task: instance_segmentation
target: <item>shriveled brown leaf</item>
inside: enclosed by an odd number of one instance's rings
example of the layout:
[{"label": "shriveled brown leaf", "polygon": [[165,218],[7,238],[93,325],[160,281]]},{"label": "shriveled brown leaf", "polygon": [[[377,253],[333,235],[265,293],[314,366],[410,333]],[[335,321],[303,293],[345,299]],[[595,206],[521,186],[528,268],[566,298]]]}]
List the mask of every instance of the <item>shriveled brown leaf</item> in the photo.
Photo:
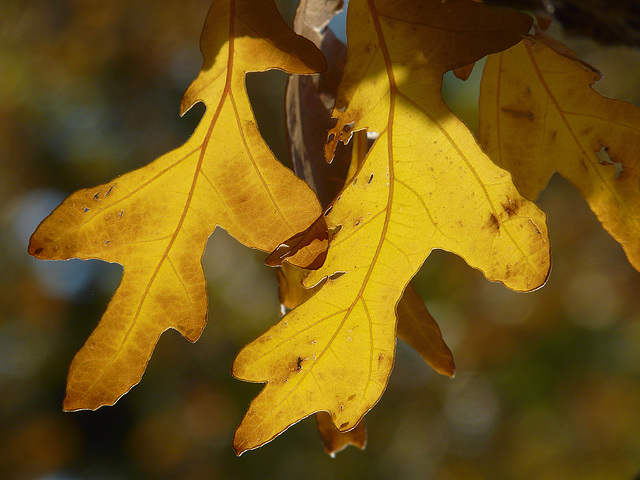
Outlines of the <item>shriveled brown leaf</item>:
[{"label": "shriveled brown leaf", "polygon": [[294,31],[308,38],[318,46],[326,57],[328,66],[326,71],[315,75],[302,77],[296,76],[289,77],[285,96],[287,129],[293,166],[296,174],[305,180],[318,196],[322,205],[325,209],[343,187],[350,161],[351,147],[346,145],[337,152],[336,161],[329,165],[324,161],[324,144],[327,130],[334,125],[330,114],[346,58],[346,46],[326,26],[334,15],[341,11],[344,3],[340,0],[302,0],[297,9],[293,24]]}]

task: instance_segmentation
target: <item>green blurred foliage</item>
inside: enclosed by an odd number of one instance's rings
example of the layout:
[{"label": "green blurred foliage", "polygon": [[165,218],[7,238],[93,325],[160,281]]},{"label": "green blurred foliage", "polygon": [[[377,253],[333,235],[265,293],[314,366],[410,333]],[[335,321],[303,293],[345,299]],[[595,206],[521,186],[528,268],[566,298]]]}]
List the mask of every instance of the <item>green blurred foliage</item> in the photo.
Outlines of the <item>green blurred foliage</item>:
[{"label": "green blurred foliage", "polygon": [[[620,247],[604,232],[572,186],[555,177],[538,202],[548,212],[555,264],[548,285],[532,294],[517,294],[489,282],[453,255],[434,251],[415,281],[456,356],[458,374],[453,380],[435,374],[402,341],[388,390],[366,419],[370,437],[365,452],[349,448],[332,459],[324,453],[312,419],[305,420],[263,448],[236,458],[231,447],[232,435],[250,401],[261,387],[233,380],[229,369],[237,351],[279,318],[274,272],[263,266],[264,255],[243,248],[223,232],[214,232],[203,260],[209,281],[210,319],[202,338],[193,346],[171,330],[162,337],[141,384],[111,407],[92,412],[62,413],[61,408],[67,366],[100,317],[119,279],[121,267],[97,262],[40,262],[26,256],[26,241],[40,219],[73,190],[101,183],[144,164],[186,140],[204,110],[195,107],[182,120],[178,115],[179,98],[200,67],[198,41],[209,0],[168,1],[4,0],[0,7],[0,252],[0,474],[5,479],[243,479],[247,478],[366,479],[593,479],[632,478],[640,466],[640,274],[629,266]],[[600,91],[640,104],[640,54],[626,49],[605,49],[582,39],[570,44],[607,75]],[[248,82],[258,121],[278,158],[287,163],[282,117],[283,73],[253,74]],[[449,77],[445,94],[457,112],[474,126],[478,68],[467,84]],[[291,3],[280,3],[289,20],[293,11]]]}]

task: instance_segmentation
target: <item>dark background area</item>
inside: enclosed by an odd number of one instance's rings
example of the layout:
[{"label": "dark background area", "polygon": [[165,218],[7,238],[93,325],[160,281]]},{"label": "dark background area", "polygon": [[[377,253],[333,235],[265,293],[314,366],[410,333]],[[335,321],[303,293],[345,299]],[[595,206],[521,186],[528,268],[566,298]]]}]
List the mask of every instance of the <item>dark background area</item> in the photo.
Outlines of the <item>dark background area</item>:
[{"label": "dark background area", "polygon": [[[144,165],[186,140],[204,111],[201,104],[179,118],[180,96],[200,69],[199,38],[209,0],[168,1],[6,0],[0,2],[0,353],[0,477],[4,479],[64,480],[141,479],[462,479],[631,479],[640,469],[640,274],[630,267],[620,247],[604,231],[572,186],[556,176],[538,201],[549,216],[554,265],[548,285],[532,294],[517,294],[490,282],[452,255],[434,251],[414,281],[456,357],[457,375],[453,380],[438,375],[401,341],[387,393],[366,418],[370,438],[365,452],[349,448],[332,459],[325,454],[312,419],[304,420],[261,449],[236,457],[231,447],[233,432],[260,386],[233,380],[229,368],[237,351],[279,319],[275,274],[262,264],[266,255],[246,249],[218,229],[210,239],[204,259],[209,286],[209,323],[201,339],[193,346],[173,330],[163,334],[141,383],[114,406],[91,412],[63,413],[61,408],[68,365],[98,321],[119,280],[121,267],[97,261],[41,262],[27,256],[26,245],[38,222],[69,194]],[[606,74],[598,87],[604,94],[640,104],[640,53],[628,47],[603,47],[590,39],[575,37],[566,40],[583,58]],[[288,164],[282,116],[284,73],[251,74],[248,83],[260,127],[279,159]],[[473,129],[476,121],[479,66],[466,84],[447,74],[446,99]],[[287,20],[292,18],[293,5],[279,2]]]}]

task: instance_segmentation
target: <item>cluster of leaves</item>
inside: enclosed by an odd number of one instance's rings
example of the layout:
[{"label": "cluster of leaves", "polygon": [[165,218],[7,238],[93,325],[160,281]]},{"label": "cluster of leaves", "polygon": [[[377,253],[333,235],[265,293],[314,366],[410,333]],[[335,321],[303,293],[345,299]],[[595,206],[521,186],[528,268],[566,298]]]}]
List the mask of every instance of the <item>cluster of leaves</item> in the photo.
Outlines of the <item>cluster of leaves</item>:
[{"label": "cluster of leaves", "polygon": [[[75,192],[43,221],[31,238],[28,252],[41,259],[96,258],[124,265],[123,278],[100,322],[71,364],[64,409],[94,409],[113,404],[139,381],[162,332],[173,327],[192,342],[198,340],[207,320],[206,284],[201,259],[207,239],[218,225],[246,246],[271,253],[266,263],[283,267],[278,271],[281,303],[289,312],[276,324],[240,352],[234,362],[232,374],[241,380],[266,383],[236,431],[234,446],[238,454],[268,442],[301,419],[314,414],[329,453],[350,443],[365,446],[364,416],[383,395],[394,361],[396,336],[409,342],[438,373],[454,375],[453,359],[436,323],[409,282],[433,249],[452,251],[490,279],[519,292],[542,287],[550,271],[550,248],[545,214],[533,203],[555,170],[574,183],[610,234],[621,243],[633,267],[640,269],[638,172],[634,163],[640,148],[640,110],[626,103],[604,98],[590,88],[600,74],[536,27],[531,35],[532,17],[517,11],[491,8],[470,0],[351,0],[347,13],[347,52],[325,27],[342,2],[301,0],[292,31],[282,20],[272,0],[214,0],[202,33],[203,68],[182,99],[182,113],[201,100],[208,108],[189,141],[146,166],[103,185]],[[287,109],[294,164],[301,179],[277,161],[260,136],[245,89],[245,73],[275,68],[292,73],[287,95]],[[487,54],[480,96],[479,140],[448,108],[441,95],[443,73],[453,69],[460,75]]]}]

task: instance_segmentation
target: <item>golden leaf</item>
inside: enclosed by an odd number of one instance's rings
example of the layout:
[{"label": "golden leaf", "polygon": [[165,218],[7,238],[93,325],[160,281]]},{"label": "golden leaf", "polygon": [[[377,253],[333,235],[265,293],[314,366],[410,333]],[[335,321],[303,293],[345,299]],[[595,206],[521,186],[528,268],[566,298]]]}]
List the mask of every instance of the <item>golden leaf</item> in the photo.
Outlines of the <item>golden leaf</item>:
[{"label": "golden leaf", "polygon": [[485,66],[481,87],[480,108],[480,138],[488,153],[495,162],[512,173],[516,187],[528,198],[535,200],[556,171],[576,186],[604,227],[622,246],[635,270],[640,270],[640,154],[640,109],[628,103],[603,97],[591,88],[601,78],[600,73],[580,60],[566,47],[538,32],[539,38],[529,37],[510,49],[489,57]]},{"label": "golden leaf", "polygon": [[347,141],[354,130],[366,129],[380,133],[360,169],[326,213],[327,224],[333,236],[324,266],[307,277],[304,284],[311,286],[327,278],[323,288],[240,352],[233,365],[233,375],[247,381],[268,383],[253,401],[235,435],[234,446],[238,454],[270,441],[295,422],[317,411],[327,411],[340,432],[354,428],[383,393],[394,361],[395,349],[396,306],[405,288],[432,249],[439,248],[456,253],[491,279],[523,292],[543,285],[550,267],[546,217],[533,203],[519,196],[507,172],[495,166],[481,150],[470,132],[447,108],[441,96],[442,75],[447,70],[472,63],[484,55],[514,45],[529,28],[531,21],[527,16],[466,1],[351,0],[347,17],[348,57],[333,115],[338,118],[336,127],[329,133],[328,159],[338,140]]},{"label": "golden leaf", "polygon": [[322,55],[311,42],[293,33],[280,17],[272,1],[218,0],[211,6],[202,35],[201,46],[204,59],[202,71],[184,95],[181,110],[185,111],[198,101],[206,102],[208,108],[192,137],[182,146],[145,167],[122,176],[106,184],[76,192],[64,201],[38,228],[31,238],[29,252],[41,259],[96,258],[124,265],[123,278],[99,324],[72,362],[64,405],[65,410],[93,409],[114,403],[140,380],[159,337],[167,329],[174,328],[192,342],[198,339],[206,323],[207,301],[201,258],[208,238],[218,224],[246,246],[272,251],[280,242],[308,226],[319,215],[320,207],[312,191],[275,159],[259,134],[246,93],[244,80],[246,72],[278,68],[292,73],[307,74],[322,70],[326,64]]}]

